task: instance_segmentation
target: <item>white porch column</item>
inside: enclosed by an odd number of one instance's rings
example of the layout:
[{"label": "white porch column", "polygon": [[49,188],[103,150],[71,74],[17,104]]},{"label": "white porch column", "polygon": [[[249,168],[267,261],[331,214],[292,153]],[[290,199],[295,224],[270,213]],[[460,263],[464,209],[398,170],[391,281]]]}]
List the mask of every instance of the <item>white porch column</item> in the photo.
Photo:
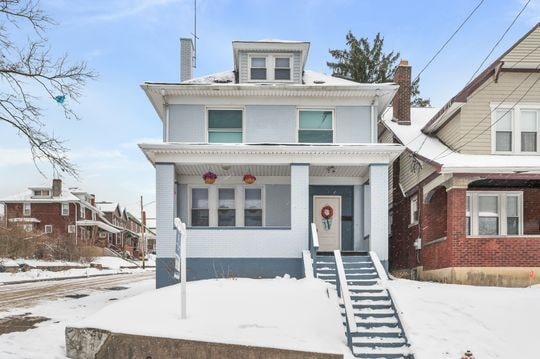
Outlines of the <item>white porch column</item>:
[{"label": "white porch column", "polygon": [[370,192],[370,250],[375,252],[383,263],[387,268],[388,262],[388,212],[389,208],[388,197],[388,164],[371,164],[369,172]]},{"label": "white porch column", "polygon": [[301,256],[301,251],[309,248],[309,164],[297,164],[293,163],[291,166],[291,228],[294,233],[299,245],[298,250],[299,248],[298,256]]},{"label": "white porch column", "polygon": [[156,241],[157,253],[157,258],[174,258],[175,254],[175,240],[176,236],[173,225],[175,214],[176,203],[175,186],[175,171],[174,164],[167,163],[165,164],[156,163],[155,167],[156,173],[156,225],[157,237]]}]

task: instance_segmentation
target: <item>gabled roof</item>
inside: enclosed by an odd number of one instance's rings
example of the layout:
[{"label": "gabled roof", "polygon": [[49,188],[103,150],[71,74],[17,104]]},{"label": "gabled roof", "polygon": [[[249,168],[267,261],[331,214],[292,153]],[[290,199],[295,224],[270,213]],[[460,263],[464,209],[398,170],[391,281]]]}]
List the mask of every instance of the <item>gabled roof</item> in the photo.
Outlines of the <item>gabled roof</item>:
[{"label": "gabled roof", "polygon": [[521,172],[540,173],[540,163],[538,156],[522,155],[477,155],[454,152],[436,137],[423,133],[422,129],[439,110],[438,108],[411,108],[411,125],[400,125],[393,120],[391,107],[383,116],[382,120],[385,127],[392,132],[399,142],[404,145],[419,158],[437,167],[440,173],[512,173]]},{"label": "gabled roof", "polygon": [[60,196],[50,197],[33,197],[33,190],[26,190],[26,191],[10,196],[0,200],[0,202],[10,203],[17,202],[41,202],[45,203],[58,202],[78,202],[81,200],[69,191],[63,190]]},{"label": "gabled roof", "polygon": [[302,60],[302,69],[304,68],[306,63],[310,45],[310,43],[306,41],[293,41],[289,40],[267,39],[262,40],[250,41],[232,41],[235,68],[238,68],[238,55],[240,50],[251,51],[264,51],[268,52],[277,51],[300,51]]},{"label": "gabled roof", "polygon": [[540,49],[539,45],[540,39],[540,23],[537,23],[532,29],[523,36],[460,91],[437,112],[425,125],[421,130],[428,134],[432,134],[447,123],[452,117],[454,113],[460,109],[463,104],[467,102],[468,97],[473,93],[492,76],[498,74],[500,70],[509,69],[528,69],[532,70],[537,69],[540,62]]}]

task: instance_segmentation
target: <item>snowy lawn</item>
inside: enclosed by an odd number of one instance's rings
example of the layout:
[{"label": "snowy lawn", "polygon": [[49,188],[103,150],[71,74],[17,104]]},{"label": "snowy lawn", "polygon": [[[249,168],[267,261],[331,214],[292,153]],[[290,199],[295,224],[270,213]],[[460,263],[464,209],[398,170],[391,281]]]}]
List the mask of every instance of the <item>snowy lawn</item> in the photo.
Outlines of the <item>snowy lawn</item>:
[{"label": "snowy lawn", "polygon": [[405,322],[407,335],[412,344],[416,354],[415,359],[457,359],[467,350],[471,350],[477,359],[540,358],[540,345],[538,338],[538,325],[540,321],[540,287],[520,288],[476,287],[471,286],[442,284],[404,280],[388,281],[394,299],[402,312],[401,316]]},{"label": "snowy lawn", "polygon": [[132,273],[135,271],[141,271],[143,270],[138,268],[134,269],[105,269],[101,270],[96,268],[81,268],[79,269],[72,269],[61,271],[50,271],[38,269],[33,269],[25,272],[7,273],[0,273],[0,286],[4,283],[17,282],[51,279],[57,279],[79,277],[109,274]]},{"label": "snowy lawn", "polygon": [[[189,282],[187,286],[187,320],[180,320],[180,286],[176,285],[145,293],[110,305],[75,326],[99,328],[121,333],[196,340],[328,353],[342,353],[349,357],[347,346],[335,291],[322,281],[314,279],[303,279],[278,278],[274,279],[224,279]],[[140,318],[145,318],[143,326]],[[134,316],[134,311],[140,315]]]},{"label": "snowy lawn", "polygon": [[94,258],[91,262],[93,264],[98,264],[102,266],[104,268],[112,269],[127,268],[135,268],[138,266],[132,262],[123,259],[118,257],[106,256],[102,256],[104,257],[98,257]]},{"label": "snowy lawn", "polygon": [[23,265],[27,265],[31,267],[37,268],[42,267],[87,267],[90,265],[87,263],[73,262],[56,260],[52,261],[45,260],[33,259],[18,258],[14,260],[9,258],[0,258],[0,266],[11,267],[15,267]]}]

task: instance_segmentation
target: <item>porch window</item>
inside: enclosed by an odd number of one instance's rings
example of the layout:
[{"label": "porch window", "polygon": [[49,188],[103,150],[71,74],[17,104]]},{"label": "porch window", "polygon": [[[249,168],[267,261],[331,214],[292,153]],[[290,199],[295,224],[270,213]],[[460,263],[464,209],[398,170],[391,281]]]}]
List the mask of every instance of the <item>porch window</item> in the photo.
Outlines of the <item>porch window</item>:
[{"label": "porch window", "polygon": [[191,225],[194,226],[209,226],[209,212],[208,189],[206,188],[192,188],[192,194]]},{"label": "porch window", "polygon": [[208,143],[242,143],[242,116],[243,118],[242,110],[238,109],[212,109],[208,111]]},{"label": "porch window", "polygon": [[299,110],[299,121],[298,142],[303,143],[333,143],[333,111],[327,110]]},{"label": "porch window", "polygon": [[291,71],[290,66],[291,58],[287,57],[276,57],[275,60],[275,70],[274,79],[277,80],[290,80],[291,76]]},{"label": "porch window", "polygon": [[410,224],[417,224],[418,222],[419,217],[418,206],[418,195],[413,195],[410,200]]},{"label": "porch window", "polygon": [[218,188],[218,226],[227,226],[234,227],[236,223],[235,194],[235,188]]},{"label": "porch window", "polygon": [[71,234],[75,233],[75,227],[76,229],[75,225],[68,225],[68,233]]},{"label": "porch window", "polygon": [[478,204],[479,208],[478,215],[478,222],[479,226],[478,233],[480,235],[499,235],[499,200],[498,196],[494,195],[478,195]]},{"label": "porch window", "polygon": [[266,80],[267,76],[266,61],[266,57],[251,57],[250,59],[251,63],[250,70],[250,79],[253,80]]},{"label": "porch window", "polygon": [[23,203],[23,215],[26,216],[30,216],[31,214],[31,203]]},{"label": "porch window", "polygon": [[53,226],[51,225],[45,225],[44,227],[44,231],[47,235],[48,234],[52,233]]},{"label": "porch window", "polygon": [[61,206],[61,215],[64,216],[68,216],[69,214],[69,203],[62,203]]},{"label": "porch window", "polygon": [[246,227],[257,226],[263,226],[262,214],[263,216],[262,203],[262,192],[260,188],[245,188],[244,214],[244,221]]},{"label": "porch window", "polygon": [[466,208],[466,224],[467,235],[493,236],[522,235],[522,221],[523,205],[522,192],[479,191],[470,191],[467,193]]}]

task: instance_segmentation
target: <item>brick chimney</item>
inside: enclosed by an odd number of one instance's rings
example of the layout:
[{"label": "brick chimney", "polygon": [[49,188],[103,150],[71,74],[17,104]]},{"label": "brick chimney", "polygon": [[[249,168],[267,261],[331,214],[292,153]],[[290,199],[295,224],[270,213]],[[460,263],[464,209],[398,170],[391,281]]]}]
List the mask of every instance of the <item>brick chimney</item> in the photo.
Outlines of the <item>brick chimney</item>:
[{"label": "brick chimney", "polygon": [[61,196],[62,192],[62,180],[60,179],[55,178],[52,182],[52,195],[53,197],[57,197]]},{"label": "brick chimney", "polygon": [[180,80],[181,82],[192,79],[193,74],[193,53],[194,49],[193,42],[191,38],[180,38]]},{"label": "brick chimney", "polygon": [[399,125],[410,125],[411,121],[410,117],[411,109],[410,100],[411,102],[411,67],[407,60],[401,60],[394,74],[394,82],[400,86],[393,100],[393,116]]}]

